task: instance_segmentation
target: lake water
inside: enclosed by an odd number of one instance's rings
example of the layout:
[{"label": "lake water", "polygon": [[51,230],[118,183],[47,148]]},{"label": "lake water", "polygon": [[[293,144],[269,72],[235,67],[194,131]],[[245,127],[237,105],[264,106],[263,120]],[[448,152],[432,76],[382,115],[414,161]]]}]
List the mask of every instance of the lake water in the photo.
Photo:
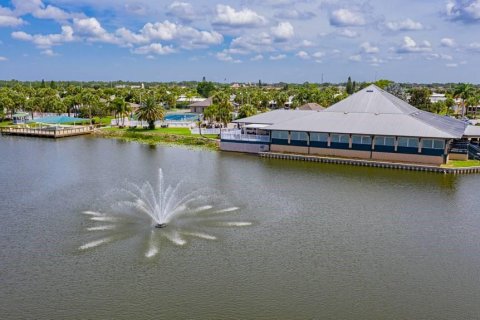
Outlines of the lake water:
[{"label": "lake water", "polygon": [[[87,137],[58,140],[0,137],[0,319],[345,319],[479,319],[480,312],[480,175],[461,176],[261,159],[255,156],[158,146],[151,146]],[[145,259],[143,245],[146,235],[141,232],[88,250],[79,251],[79,246],[96,237],[84,229],[91,224],[81,212],[106,207],[106,193],[128,181],[140,184],[147,180],[154,183],[160,166],[170,184],[185,178],[188,188],[217,189],[229,204],[240,208],[234,215],[236,220],[253,222],[249,227],[212,229],[218,240],[191,239],[186,246],[164,245],[155,259]]]}]

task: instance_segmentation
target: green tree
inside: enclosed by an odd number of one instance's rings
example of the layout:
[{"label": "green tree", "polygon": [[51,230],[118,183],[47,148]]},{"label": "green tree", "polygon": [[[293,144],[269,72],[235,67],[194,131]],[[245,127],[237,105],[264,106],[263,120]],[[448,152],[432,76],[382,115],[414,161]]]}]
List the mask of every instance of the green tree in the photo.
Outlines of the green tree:
[{"label": "green tree", "polygon": [[410,94],[410,98],[408,102],[412,105],[422,110],[429,111],[431,110],[431,102],[430,97],[431,93],[429,89],[425,88],[415,88],[411,90]]},{"label": "green tree", "polygon": [[376,81],[374,84],[379,87],[379,88],[384,89],[389,85],[392,83],[393,83],[393,81],[384,79],[379,79],[381,80]]},{"label": "green tree", "polygon": [[249,104],[244,104],[246,105],[241,106],[239,110],[238,117],[240,118],[244,118],[252,116],[257,114],[258,112],[258,111],[253,105]]},{"label": "green tree", "polygon": [[353,86],[352,82],[351,77],[348,77],[348,78],[346,86],[346,90],[347,94],[351,95],[352,93],[353,95],[354,89],[353,91]]},{"label": "green tree", "polygon": [[210,97],[212,93],[215,89],[215,85],[211,82],[203,81],[197,84],[197,93],[206,98]]},{"label": "green tree", "polygon": [[276,93],[275,98],[277,108],[283,108],[285,107],[285,103],[288,102],[289,98],[287,93],[284,91],[280,91]]},{"label": "green tree", "polygon": [[139,120],[148,122],[148,129],[151,130],[155,129],[155,121],[159,120],[163,120],[165,115],[165,110],[157,101],[154,97],[150,95],[145,100],[140,107],[136,112],[136,114]]}]

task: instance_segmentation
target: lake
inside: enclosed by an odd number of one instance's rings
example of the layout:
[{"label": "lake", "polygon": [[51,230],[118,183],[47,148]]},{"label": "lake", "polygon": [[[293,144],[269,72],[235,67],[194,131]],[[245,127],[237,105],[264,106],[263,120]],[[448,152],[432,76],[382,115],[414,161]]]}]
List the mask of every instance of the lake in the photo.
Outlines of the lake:
[{"label": "lake", "polygon": [[[337,319],[478,319],[480,314],[480,175],[462,176],[262,159],[255,156],[176,147],[154,146],[88,137],[54,140],[13,137],[0,137],[0,314],[2,319]],[[218,240],[192,239],[181,247],[167,242],[153,260],[144,256],[144,241],[151,231],[149,226],[124,237],[87,250],[79,250],[79,246],[97,237],[85,229],[92,224],[82,212],[108,208],[108,193],[129,181],[138,184],[148,181],[155,183],[159,168],[163,169],[166,181],[172,185],[184,179],[187,189],[216,190],[228,204],[240,209],[231,215],[237,220],[252,222],[251,227],[211,228]]]}]

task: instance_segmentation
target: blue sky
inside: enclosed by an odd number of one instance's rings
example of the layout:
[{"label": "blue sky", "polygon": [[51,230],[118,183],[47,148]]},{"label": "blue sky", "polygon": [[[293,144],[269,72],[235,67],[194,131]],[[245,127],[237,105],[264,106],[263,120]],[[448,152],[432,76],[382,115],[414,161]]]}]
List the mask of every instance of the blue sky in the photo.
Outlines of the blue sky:
[{"label": "blue sky", "polygon": [[394,0],[347,1],[341,0],[266,0],[223,1],[99,0],[0,0],[0,78],[26,80],[107,80],[161,81],[200,80],[204,76],[210,80],[221,82],[256,82],[260,79],[265,82],[321,82],[337,82],[344,81],[349,76],[358,81],[368,81],[385,78],[400,82],[478,82],[478,67],[480,63],[480,0],[424,0],[420,1]]}]

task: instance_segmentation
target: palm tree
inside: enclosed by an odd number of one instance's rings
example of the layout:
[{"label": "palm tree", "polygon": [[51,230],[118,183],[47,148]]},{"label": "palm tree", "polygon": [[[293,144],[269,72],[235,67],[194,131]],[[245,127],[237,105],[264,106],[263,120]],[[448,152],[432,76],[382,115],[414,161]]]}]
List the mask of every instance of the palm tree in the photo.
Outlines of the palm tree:
[{"label": "palm tree", "polygon": [[479,106],[480,102],[480,95],[476,94],[469,97],[465,102],[465,106],[469,108],[467,110],[473,109],[473,117],[476,118],[477,112],[477,107]]},{"label": "palm tree", "polygon": [[130,112],[130,108],[123,98],[119,97],[116,97],[112,102],[112,109],[115,114],[115,118],[118,119],[117,123],[120,127],[120,121],[122,127],[124,126],[125,118],[128,114]]},{"label": "palm tree", "polygon": [[157,102],[153,97],[154,96],[149,96],[142,104],[138,110],[137,110],[136,114],[139,120],[148,122],[148,129],[151,130],[155,129],[155,120],[163,120],[165,115],[165,109],[160,105]]},{"label": "palm tree", "polygon": [[92,110],[94,106],[95,105],[99,103],[99,98],[91,92],[87,91],[83,93],[82,93],[80,97],[81,105],[84,107],[88,108],[89,117],[90,121],[90,125],[92,125]]},{"label": "palm tree", "polygon": [[454,98],[458,98],[462,99],[460,104],[462,109],[462,117],[466,116],[465,115],[465,106],[467,99],[471,97],[474,93],[474,88],[471,84],[465,83],[460,83],[455,87],[454,92],[453,94]]}]

